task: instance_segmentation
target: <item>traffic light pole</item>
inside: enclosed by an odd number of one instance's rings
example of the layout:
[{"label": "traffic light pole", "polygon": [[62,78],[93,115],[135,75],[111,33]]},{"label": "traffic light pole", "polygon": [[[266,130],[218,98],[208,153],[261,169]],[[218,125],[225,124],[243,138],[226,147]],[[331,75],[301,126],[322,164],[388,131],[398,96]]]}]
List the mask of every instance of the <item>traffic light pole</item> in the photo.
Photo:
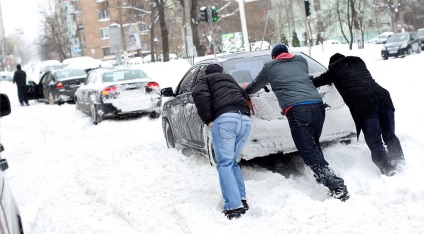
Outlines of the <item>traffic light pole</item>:
[{"label": "traffic light pole", "polygon": [[212,8],[209,5],[208,7],[208,12],[207,10],[208,14],[208,20],[210,25],[210,29],[211,35],[213,46],[214,57],[216,57],[216,47],[214,35],[213,22]]},{"label": "traffic light pole", "polygon": [[309,37],[308,23],[307,14],[306,16],[305,0],[300,0],[300,5],[302,9],[301,12],[303,12],[303,16],[305,27],[305,34],[308,48],[309,56],[311,56],[311,49]]}]

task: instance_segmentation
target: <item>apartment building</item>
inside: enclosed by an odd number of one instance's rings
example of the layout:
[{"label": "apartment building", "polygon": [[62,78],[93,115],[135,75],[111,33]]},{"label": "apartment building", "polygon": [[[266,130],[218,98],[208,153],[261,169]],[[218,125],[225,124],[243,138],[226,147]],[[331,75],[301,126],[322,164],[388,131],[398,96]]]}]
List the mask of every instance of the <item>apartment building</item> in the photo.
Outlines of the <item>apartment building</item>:
[{"label": "apartment building", "polygon": [[[60,15],[63,34],[69,47],[69,53],[67,57],[89,56],[97,59],[108,60],[112,60],[116,59],[115,50],[110,46],[118,44],[122,45],[121,41],[125,39],[126,49],[130,55],[138,53],[143,50],[149,50],[149,32],[145,27],[138,23],[141,15],[136,13],[141,9],[130,5],[124,0],[56,0],[56,12]],[[109,38],[110,34],[109,30],[111,25],[116,27],[122,25],[124,29],[124,39],[119,33],[119,37]]]}]

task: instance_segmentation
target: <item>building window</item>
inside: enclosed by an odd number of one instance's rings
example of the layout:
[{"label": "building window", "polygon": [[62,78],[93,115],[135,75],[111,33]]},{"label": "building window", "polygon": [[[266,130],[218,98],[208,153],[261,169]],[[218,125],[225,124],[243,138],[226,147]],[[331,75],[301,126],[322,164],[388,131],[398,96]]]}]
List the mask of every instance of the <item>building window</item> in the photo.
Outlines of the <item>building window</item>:
[{"label": "building window", "polygon": [[98,10],[98,19],[101,20],[109,20],[110,18],[109,14],[109,10],[107,9],[103,10]]},{"label": "building window", "polygon": [[321,9],[320,4],[320,0],[314,0],[314,10],[316,11],[320,11]]},{"label": "building window", "polygon": [[109,38],[108,33],[108,28],[102,28],[100,29],[101,37],[102,39],[106,39]]},{"label": "building window", "polygon": [[108,56],[113,55],[110,50],[110,47],[101,48],[103,49],[103,56]]}]

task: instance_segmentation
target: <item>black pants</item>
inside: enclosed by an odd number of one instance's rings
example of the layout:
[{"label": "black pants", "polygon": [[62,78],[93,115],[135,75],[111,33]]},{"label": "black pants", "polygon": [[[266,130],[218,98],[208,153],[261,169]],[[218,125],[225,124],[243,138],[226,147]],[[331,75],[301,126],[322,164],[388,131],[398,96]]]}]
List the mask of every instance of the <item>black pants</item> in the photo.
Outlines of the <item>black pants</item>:
[{"label": "black pants", "polygon": [[21,105],[26,104],[28,104],[28,101],[25,94],[26,94],[26,87],[24,86],[17,86],[17,88],[18,98]]},{"label": "black pants", "polygon": [[[395,134],[394,110],[383,103],[378,106],[374,107],[370,113],[361,121],[361,130],[363,131],[365,140],[370,150],[371,150],[372,160],[380,170],[394,166],[398,163],[404,163],[404,157],[401,145],[399,140]],[[383,142],[383,140],[387,147],[387,152]]]}]

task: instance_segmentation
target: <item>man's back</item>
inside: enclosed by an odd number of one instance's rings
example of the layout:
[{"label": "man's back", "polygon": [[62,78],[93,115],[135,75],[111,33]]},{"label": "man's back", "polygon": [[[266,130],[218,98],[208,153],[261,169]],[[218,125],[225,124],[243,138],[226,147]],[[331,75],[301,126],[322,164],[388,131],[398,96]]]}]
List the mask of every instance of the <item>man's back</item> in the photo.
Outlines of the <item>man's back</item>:
[{"label": "man's back", "polygon": [[26,84],[26,73],[22,70],[16,70],[14,74],[13,83],[16,83],[18,87],[22,86],[25,86]]}]

